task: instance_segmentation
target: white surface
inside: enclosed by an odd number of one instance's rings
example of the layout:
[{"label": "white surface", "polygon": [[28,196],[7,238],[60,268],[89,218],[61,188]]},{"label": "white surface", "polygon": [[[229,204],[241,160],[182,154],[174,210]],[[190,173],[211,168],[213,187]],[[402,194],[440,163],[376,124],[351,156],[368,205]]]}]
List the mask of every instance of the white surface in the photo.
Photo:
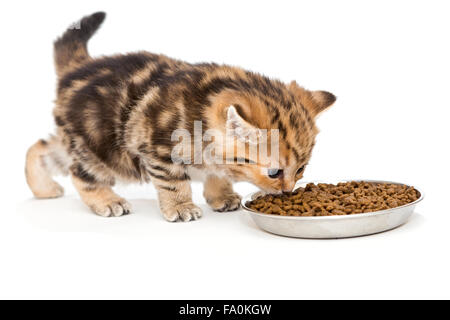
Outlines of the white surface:
[{"label": "white surface", "polygon": [[[450,108],[449,103],[449,4],[445,1],[378,1],[369,3],[360,1],[268,2],[209,2],[129,1],[125,4],[108,1],[44,2],[13,1],[0,3],[2,116],[1,121],[1,194],[3,208],[0,214],[0,298],[450,298],[449,227],[448,185],[450,159],[448,149]],[[305,180],[328,180],[344,178],[386,179],[416,185],[424,190],[426,197],[408,223],[398,229],[373,236],[341,240],[305,240],[277,237],[258,230],[248,216],[241,213],[213,213],[207,209],[201,196],[201,185],[194,185],[194,198],[205,210],[204,217],[198,222],[172,224],[165,222],[157,212],[153,186],[135,186],[118,190],[135,206],[135,213],[121,218],[102,218],[90,213],[79,200],[69,180],[62,179],[68,196],[57,200],[35,201],[25,183],[23,171],[25,150],[38,138],[45,137],[54,127],[51,111],[55,88],[51,42],[71,22],[98,9],[108,11],[107,20],[90,45],[91,54],[96,55],[145,49],[192,61],[215,61],[238,65],[287,81],[294,79],[308,88],[329,90],[339,96],[336,105],[317,122],[321,130],[310,166],[306,170]],[[242,183],[237,189],[244,194],[256,189]]]}]

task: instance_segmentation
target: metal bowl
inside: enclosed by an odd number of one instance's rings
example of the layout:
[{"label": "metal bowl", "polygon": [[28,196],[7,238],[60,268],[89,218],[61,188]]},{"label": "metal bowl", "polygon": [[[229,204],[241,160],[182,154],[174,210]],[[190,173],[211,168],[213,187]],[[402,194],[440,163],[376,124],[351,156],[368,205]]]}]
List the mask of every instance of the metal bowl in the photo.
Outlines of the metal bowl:
[{"label": "metal bowl", "polygon": [[[367,213],[350,215],[295,217],[297,216],[283,216],[261,213],[247,207],[245,204],[266,194],[261,191],[250,194],[242,199],[242,208],[249,213],[257,225],[262,229],[271,233],[284,236],[302,238],[314,238],[318,239],[343,238],[360,236],[373,234],[393,229],[405,223],[412,214],[417,203],[423,199],[423,192],[414,187],[420,194],[420,198],[408,204],[394,208]],[[358,180],[368,182],[381,183],[402,184],[394,182],[375,180]],[[309,182],[298,182],[294,188],[303,187]],[[347,182],[356,180],[334,182]],[[322,182],[313,182],[316,183],[324,183]]]}]

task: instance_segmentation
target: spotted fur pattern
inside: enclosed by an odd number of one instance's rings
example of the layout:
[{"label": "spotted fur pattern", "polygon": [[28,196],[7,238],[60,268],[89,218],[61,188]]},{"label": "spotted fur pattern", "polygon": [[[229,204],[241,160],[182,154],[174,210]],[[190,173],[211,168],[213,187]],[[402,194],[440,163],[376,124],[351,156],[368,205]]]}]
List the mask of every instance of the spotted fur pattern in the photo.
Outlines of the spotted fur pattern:
[{"label": "spotted fur pattern", "polygon": [[[27,181],[36,197],[44,198],[62,196],[62,188],[51,179],[56,167],[61,173],[69,172],[82,199],[94,212],[103,216],[118,216],[130,212],[132,206],[110,189],[117,180],[144,183],[152,181],[158,191],[160,208],[168,221],[198,219],[203,212],[191,200],[190,176],[193,170],[202,171],[205,182],[205,198],[214,210],[223,211],[238,209],[240,197],[232,189],[232,181],[248,181],[270,192],[290,191],[301,176],[311,154],[317,132],[314,121],[316,116],[335,101],[335,97],[326,91],[308,91],[293,82],[289,84],[235,67],[211,63],[193,64],[146,52],[95,58],[90,57],[87,50],[87,42],[104,20],[105,13],[96,13],[82,19],[78,29],[69,29],[55,43],[55,62],[58,79],[57,96],[54,116],[57,128],[56,133],[51,139],[38,141],[28,152],[26,165]],[[277,178],[268,177],[266,159],[247,159],[247,152],[243,163],[221,164],[174,164],[171,158],[171,150],[178,142],[171,139],[172,132],[177,129],[185,129],[193,134],[194,121],[200,121],[203,131],[212,128],[225,132],[229,118],[231,105],[235,111],[233,123],[259,129],[278,129],[280,138],[278,167],[284,171]],[[223,150],[236,149],[239,143],[245,145],[249,141],[242,140],[232,145],[224,143]]]}]

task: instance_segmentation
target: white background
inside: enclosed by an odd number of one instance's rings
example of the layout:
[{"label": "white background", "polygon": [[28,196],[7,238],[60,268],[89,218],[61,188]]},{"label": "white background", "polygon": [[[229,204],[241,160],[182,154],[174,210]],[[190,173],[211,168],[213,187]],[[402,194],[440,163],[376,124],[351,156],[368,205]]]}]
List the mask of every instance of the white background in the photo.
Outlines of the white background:
[{"label": "white background", "polygon": [[[1,59],[1,154],[0,273],[0,298],[288,298],[450,298],[449,223],[449,140],[450,9],[448,1],[201,1],[79,1],[2,1],[0,5]],[[23,172],[25,152],[38,138],[44,138],[55,129],[51,113],[56,81],[52,58],[52,42],[72,22],[97,10],[108,12],[106,22],[88,45],[93,56],[146,49],[192,62],[211,61],[241,66],[287,82],[294,79],[307,88],[329,90],[338,96],[337,104],[319,118],[320,135],[304,180],[351,178],[384,179],[415,185],[424,190],[426,197],[407,224],[395,230],[372,236],[340,240],[305,240],[279,237],[260,231],[244,212],[214,213],[203,202],[201,185],[194,184],[194,200],[204,208],[204,217],[198,222],[172,224],[164,221],[156,208],[156,196],[153,186],[118,187],[118,191],[134,204],[134,214],[119,218],[102,218],[93,214],[81,203],[68,178],[60,179],[66,190],[66,197],[55,200],[35,200],[26,185]],[[239,184],[236,188],[243,195],[256,189],[248,184]]]}]

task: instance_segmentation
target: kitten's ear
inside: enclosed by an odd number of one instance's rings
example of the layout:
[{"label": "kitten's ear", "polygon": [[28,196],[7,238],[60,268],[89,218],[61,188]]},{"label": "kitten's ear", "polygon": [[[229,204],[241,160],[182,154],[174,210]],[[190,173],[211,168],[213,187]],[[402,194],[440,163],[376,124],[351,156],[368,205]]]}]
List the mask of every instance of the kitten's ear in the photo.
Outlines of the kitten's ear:
[{"label": "kitten's ear", "polygon": [[258,143],[258,139],[262,136],[261,130],[255,127],[242,118],[238,113],[236,109],[233,105],[230,105],[227,110],[227,118],[226,123],[227,135],[238,138],[238,139],[247,143],[256,144]]},{"label": "kitten's ear", "polygon": [[297,84],[296,81],[292,81],[288,87],[300,101],[303,104],[311,111],[314,117],[315,117],[323,111],[329,107],[336,101],[336,97],[332,93],[325,91],[310,91],[305,89]]},{"label": "kitten's ear", "polygon": [[311,95],[314,102],[315,102],[314,111],[315,116],[317,115],[332,105],[336,100],[336,95],[335,97],[332,93],[325,91],[311,91]]}]

